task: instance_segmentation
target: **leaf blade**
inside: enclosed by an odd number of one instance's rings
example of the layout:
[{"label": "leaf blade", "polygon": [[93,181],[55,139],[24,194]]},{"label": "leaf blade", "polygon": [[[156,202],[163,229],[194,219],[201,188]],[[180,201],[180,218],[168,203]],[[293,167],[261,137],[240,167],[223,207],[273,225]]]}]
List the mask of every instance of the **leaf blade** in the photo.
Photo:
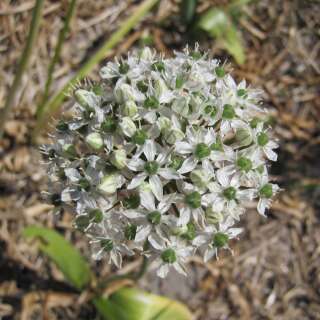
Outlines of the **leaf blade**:
[{"label": "leaf blade", "polygon": [[77,249],[64,239],[60,234],[53,230],[47,228],[36,226],[29,226],[23,230],[23,236],[30,238],[36,238],[41,241],[39,245],[40,250],[53,260],[53,261],[59,268],[70,283],[78,289],[81,289],[89,283],[91,278],[91,272],[89,266]]},{"label": "leaf blade", "polygon": [[102,297],[97,298],[93,301],[97,309],[105,320],[173,320],[171,319],[180,320],[192,320],[192,315],[186,306],[176,301],[168,299],[168,298],[152,294],[133,288],[122,288],[107,299]]}]

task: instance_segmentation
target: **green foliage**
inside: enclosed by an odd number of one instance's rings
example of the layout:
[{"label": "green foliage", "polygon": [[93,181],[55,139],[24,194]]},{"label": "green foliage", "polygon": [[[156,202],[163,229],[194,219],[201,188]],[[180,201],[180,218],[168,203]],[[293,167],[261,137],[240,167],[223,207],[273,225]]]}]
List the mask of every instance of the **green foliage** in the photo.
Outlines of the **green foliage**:
[{"label": "green foliage", "polygon": [[188,25],[189,24],[193,21],[195,15],[197,3],[199,1],[195,0],[182,0],[180,6],[180,13],[182,22]]},{"label": "green foliage", "polygon": [[107,299],[102,297],[94,299],[94,303],[96,307],[105,320],[191,320],[192,316],[190,312],[185,306],[180,303],[161,296],[154,295],[134,288],[122,288]]},{"label": "green foliage", "polygon": [[52,259],[62,272],[66,278],[75,288],[80,289],[84,288],[85,286],[89,284],[91,277],[91,272],[87,263],[76,248],[75,248],[60,235],[55,231],[47,228],[35,226],[29,226],[24,230],[23,235],[26,237],[40,239],[39,244],[40,250]]},{"label": "green foliage", "polygon": [[[107,298],[101,297],[98,290],[92,301],[104,320],[191,320],[192,316],[187,307],[180,303],[161,296],[154,295],[134,288],[122,288]],[[25,237],[38,239],[40,250],[48,256],[57,266],[62,272],[67,280],[77,289],[81,290],[89,286],[90,281],[93,277],[88,265],[77,249],[76,249],[57,232],[48,228],[35,226],[30,226],[24,229],[23,234]],[[104,286],[97,287],[100,289],[106,288],[111,282],[126,278],[136,280],[142,276],[146,268],[146,259],[144,259],[140,271],[134,274],[120,275],[115,275],[105,279],[100,279],[99,284]]]},{"label": "green foliage", "polygon": [[245,54],[243,46],[241,37],[237,30],[236,26],[233,22],[230,15],[227,13],[229,12],[219,8],[211,8],[201,16],[198,25],[201,29],[209,33],[213,37],[217,39],[222,45],[234,58],[238,64],[243,64],[245,61]]},{"label": "green foliage", "polygon": [[50,87],[53,79],[53,74],[55,66],[59,59],[63,44],[65,40],[67,34],[69,30],[69,26],[73,15],[75,11],[76,5],[77,0],[70,0],[65,19],[63,27],[60,32],[59,34],[57,43],[55,49],[54,54],[50,62],[48,69],[47,78],[43,95],[42,99],[40,103],[37,107],[36,115],[37,113],[37,115],[42,113],[42,110],[44,106],[48,99]]}]

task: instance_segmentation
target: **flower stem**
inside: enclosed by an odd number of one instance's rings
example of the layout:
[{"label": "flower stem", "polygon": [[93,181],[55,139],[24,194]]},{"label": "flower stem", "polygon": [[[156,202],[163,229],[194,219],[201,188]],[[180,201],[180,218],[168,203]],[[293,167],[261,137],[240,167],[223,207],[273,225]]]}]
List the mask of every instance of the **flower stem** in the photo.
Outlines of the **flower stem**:
[{"label": "flower stem", "polygon": [[10,109],[15,101],[17,90],[19,86],[24,72],[28,64],[30,58],[34,43],[37,37],[41,20],[42,15],[42,11],[44,0],[37,0],[33,12],[32,19],[26,45],[22,54],[12,86],[9,91],[4,107],[1,112],[0,125],[0,138],[2,137],[4,125],[6,121]]},{"label": "flower stem", "polygon": [[100,291],[100,292],[112,283],[112,282],[127,279],[137,281],[144,275],[147,269],[148,265],[148,259],[144,255],[143,260],[138,271],[120,275],[114,275],[110,276],[104,280],[102,280],[98,286],[98,291]]},{"label": "flower stem", "polygon": [[70,22],[75,10],[77,0],[71,0],[69,5],[67,11],[64,24],[59,34],[58,39],[53,57],[50,62],[48,69],[48,71],[47,78],[43,95],[40,103],[37,108],[36,112],[37,116],[42,113],[42,111],[48,99],[50,87],[53,79],[53,74],[54,68],[59,59],[62,47],[68,31],[69,29]]}]

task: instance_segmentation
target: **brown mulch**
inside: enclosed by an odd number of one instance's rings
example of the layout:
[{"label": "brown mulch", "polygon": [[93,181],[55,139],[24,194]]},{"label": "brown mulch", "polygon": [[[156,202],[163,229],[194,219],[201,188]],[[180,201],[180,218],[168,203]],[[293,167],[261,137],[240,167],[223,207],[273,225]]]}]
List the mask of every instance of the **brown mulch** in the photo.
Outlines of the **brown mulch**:
[{"label": "brown mulch", "polygon": [[[265,106],[271,110],[273,125],[280,142],[279,161],[270,168],[274,178],[284,190],[275,202],[266,220],[251,209],[241,223],[246,230],[239,241],[232,244],[234,255],[222,254],[219,260],[205,265],[195,258],[190,263],[190,275],[187,279],[172,275],[167,281],[159,281],[151,272],[139,283],[142,287],[183,301],[193,310],[196,319],[210,320],[231,319],[252,319],[299,320],[320,319],[320,129],[319,125],[320,111],[320,3],[316,0],[261,0],[247,6],[238,26],[244,38],[247,57],[245,65],[238,67],[216,41],[198,33],[190,38],[178,18],[178,1],[162,0],[159,6],[136,27],[110,55],[119,55],[140,44],[143,37],[151,36],[157,49],[167,54],[197,40],[202,47],[223,60],[227,58],[232,64],[236,77],[246,79],[254,86],[264,88]],[[35,108],[44,86],[47,67],[61,26],[68,1],[46,1],[40,35],[27,72],[22,81],[16,103],[5,126],[5,134],[0,143],[0,319],[92,319],[96,317],[95,311],[84,296],[78,297],[64,281],[58,269],[20,236],[25,225],[38,224],[58,229],[89,258],[90,254],[87,241],[82,235],[72,229],[72,217],[67,213],[57,216],[51,214],[51,207],[42,201],[41,192],[46,190],[46,175],[37,146],[31,143],[31,131],[35,124]],[[54,75],[54,92],[68,77],[121,23],[139,1],[81,0],[78,4],[76,15],[71,24],[71,31]],[[20,1],[1,0],[0,5],[0,107],[2,106],[13,79],[17,63],[24,45],[34,0]],[[91,261],[92,268],[102,276],[111,272],[108,265]],[[199,10],[226,2],[202,0]],[[127,269],[137,269],[137,261],[127,261]],[[40,138],[47,139],[44,133]]]}]

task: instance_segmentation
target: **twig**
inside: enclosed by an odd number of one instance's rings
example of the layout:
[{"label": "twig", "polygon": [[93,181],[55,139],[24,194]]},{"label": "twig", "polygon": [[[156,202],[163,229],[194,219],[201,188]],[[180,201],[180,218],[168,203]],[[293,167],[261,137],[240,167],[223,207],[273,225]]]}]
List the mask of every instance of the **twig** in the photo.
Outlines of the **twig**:
[{"label": "twig", "polygon": [[30,30],[25,48],[22,54],[20,62],[12,86],[9,91],[4,107],[2,110],[2,116],[0,120],[0,138],[2,137],[4,125],[10,109],[15,99],[17,90],[20,84],[22,76],[27,66],[32,51],[33,45],[37,36],[42,15],[42,11],[44,0],[37,0],[33,12]]}]

